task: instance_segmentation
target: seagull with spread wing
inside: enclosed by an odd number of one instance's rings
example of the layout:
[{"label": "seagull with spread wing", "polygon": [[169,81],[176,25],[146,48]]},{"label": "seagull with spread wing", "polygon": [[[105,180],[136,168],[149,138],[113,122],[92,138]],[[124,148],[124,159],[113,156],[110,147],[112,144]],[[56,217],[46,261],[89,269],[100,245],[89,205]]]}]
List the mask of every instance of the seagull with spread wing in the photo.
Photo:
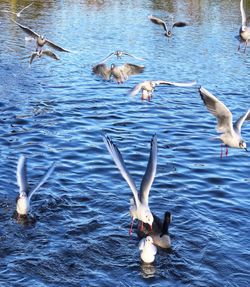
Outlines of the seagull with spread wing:
[{"label": "seagull with spread wing", "polygon": [[155,81],[145,81],[136,85],[130,92],[129,94],[133,96],[135,96],[141,91],[142,91],[141,98],[142,100],[146,100],[150,101],[156,86],[161,85],[170,85],[180,87],[190,87],[196,84],[196,81],[189,82],[185,83],[172,82],[168,81],[159,80]]},{"label": "seagull with spread wing", "polygon": [[37,185],[36,185],[34,189],[30,190],[29,191],[27,176],[27,167],[26,160],[25,156],[21,155],[18,161],[17,170],[17,183],[19,187],[19,195],[17,198],[16,209],[18,216],[18,217],[23,216],[27,216],[30,208],[30,202],[31,198],[36,191],[43,185],[52,173],[55,167],[55,163],[53,163]]},{"label": "seagull with spread wing", "polygon": [[173,35],[173,31],[172,33],[174,27],[183,27],[189,25],[185,22],[180,21],[176,22],[173,22],[172,25],[169,25],[169,28],[166,22],[161,19],[151,15],[149,16],[148,17],[150,21],[158,25],[161,25],[164,29],[165,33],[163,34],[167,37],[171,37]]},{"label": "seagull with spread wing", "polygon": [[128,56],[136,59],[141,60],[143,61],[144,59],[133,55],[128,53],[124,51],[116,50],[118,51],[115,51],[111,53],[100,62],[100,63],[104,63],[105,62],[114,55],[115,57],[116,55],[117,59],[121,59],[124,56]]},{"label": "seagull with spread wing", "polygon": [[33,2],[23,8],[19,11],[18,12],[14,12],[9,10],[0,10],[0,12],[13,14],[17,16],[17,17],[21,17],[21,13],[28,8],[33,4]]},{"label": "seagull with spread wing", "polygon": [[157,165],[157,139],[155,134],[152,138],[151,143],[150,154],[147,166],[146,171],[143,177],[140,188],[140,192],[138,193],[136,186],[129,172],[126,167],[121,154],[118,148],[108,136],[104,136],[104,142],[106,146],[121,174],[128,184],[133,194],[133,199],[131,203],[130,212],[131,218],[132,216],[132,221],[130,229],[129,234],[132,234],[132,231],[134,220],[137,219],[141,221],[141,230],[143,227],[143,223],[147,223],[151,228],[153,223],[154,219],[149,207],[148,202],[149,193],[153,182],[155,177]]},{"label": "seagull with spread wing", "polygon": [[[217,120],[217,131],[222,134],[218,138],[226,145],[226,155],[228,155],[228,147],[245,149],[247,152],[247,146],[246,142],[242,139],[241,134],[241,128],[245,120],[250,120],[250,109],[243,115],[233,124],[233,118],[232,114],[228,108],[219,100],[212,94],[209,91],[202,87],[200,87],[199,91],[201,97],[209,112],[215,116]],[[223,154],[221,146],[221,158]]]}]

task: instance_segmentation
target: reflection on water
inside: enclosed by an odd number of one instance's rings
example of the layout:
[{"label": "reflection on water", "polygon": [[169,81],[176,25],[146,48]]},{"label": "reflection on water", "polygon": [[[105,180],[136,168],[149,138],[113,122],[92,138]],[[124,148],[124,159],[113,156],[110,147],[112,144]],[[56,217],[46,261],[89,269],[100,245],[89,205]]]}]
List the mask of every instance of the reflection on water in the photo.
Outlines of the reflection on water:
[{"label": "reflection on water", "polygon": [[[24,32],[10,21],[10,16],[0,12],[1,41],[0,50],[0,133],[1,156],[0,161],[0,235],[1,241],[0,286],[149,286],[246,286],[250,280],[249,267],[249,229],[250,203],[248,199],[249,183],[249,155],[243,151],[230,149],[229,156],[220,160],[220,144],[210,139],[216,135],[215,120],[206,110],[197,91],[199,85],[203,85],[226,103],[235,115],[241,115],[249,105],[249,48],[245,54],[237,52],[238,43],[236,39],[241,21],[238,1],[179,0],[175,1],[46,1],[37,1],[17,20],[62,46],[74,51],[74,53],[60,53],[60,61],[53,61],[48,58],[40,58],[29,67],[29,57],[35,46],[34,42],[26,41]],[[107,133],[118,143],[132,177],[139,183],[142,177],[149,148],[148,139],[157,132],[158,146],[158,162],[156,179],[150,193],[150,209],[160,217],[169,209],[174,219],[169,230],[173,247],[170,252],[158,252],[154,264],[147,266],[141,265],[136,234],[128,236],[130,220],[128,213],[132,193],[114,165],[102,141],[102,133]],[[35,224],[19,224],[12,216],[15,209],[15,199],[18,193],[16,182],[16,163],[21,153],[31,159],[30,173],[31,187],[37,182],[44,166],[55,160],[58,164],[49,184],[43,186],[32,198],[32,214],[36,220]],[[110,53],[120,49],[147,60],[142,63],[147,67],[143,73],[132,77],[122,85],[103,81],[91,73],[91,66]],[[185,82],[194,79],[199,84],[189,89],[178,87],[157,87],[157,92],[151,102],[141,101],[139,97],[128,97],[128,91],[138,83],[149,79]],[[190,25],[178,31],[170,42],[148,19],[148,14],[166,18],[173,16],[174,20],[187,21]],[[30,1],[0,1],[0,9],[10,9],[15,12],[28,5]],[[142,64],[138,59],[111,59],[119,65],[127,61],[137,64]],[[244,123],[243,136],[249,142],[249,123]],[[250,16],[250,0],[245,1],[246,13]]]}]

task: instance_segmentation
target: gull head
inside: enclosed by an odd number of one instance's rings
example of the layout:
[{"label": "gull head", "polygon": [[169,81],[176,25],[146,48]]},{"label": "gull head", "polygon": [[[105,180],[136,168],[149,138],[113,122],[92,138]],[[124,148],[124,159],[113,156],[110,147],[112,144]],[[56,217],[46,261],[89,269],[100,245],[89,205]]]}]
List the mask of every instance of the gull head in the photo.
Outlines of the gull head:
[{"label": "gull head", "polygon": [[153,244],[153,240],[151,236],[147,236],[145,240],[146,244],[147,243]]},{"label": "gull head", "polygon": [[248,151],[247,148],[247,146],[246,141],[245,143],[242,139],[239,143],[239,147],[242,149],[246,149],[244,150]]},{"label": "gull head", "polygon": [[152,225],[154,220],[152,213],[148,210],[145,212],[145,216],[144,219],[146,220],[143,222],[149,224],[152,229]]}]

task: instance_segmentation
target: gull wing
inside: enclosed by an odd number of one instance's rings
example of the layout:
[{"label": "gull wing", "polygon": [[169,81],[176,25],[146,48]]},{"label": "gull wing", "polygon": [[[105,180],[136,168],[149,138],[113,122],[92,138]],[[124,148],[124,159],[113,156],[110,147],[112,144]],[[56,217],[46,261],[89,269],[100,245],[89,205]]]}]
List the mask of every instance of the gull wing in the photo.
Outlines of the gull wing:
[{"label": "gull wing", "polygon": [[35,32],[29,28],[23,25],[22,25],[14,20],[12,19],[11,19],[14,23],[18,25],[24,32],[33,38],[36,39],[40,36]]},{"label": "gull wing", "polygon": [[143,83],[140,83],[138,84],[131,90],[129,94],[132,96],[136,96],[140,91],[143,85]]},{"label": "gull wing", "polygon": [[247,20],[244,8],[243,0],[241,0],[240,5],[241,14],[242,18],[242,26],[247,26]]},{"label": "gull wing", "polygon": [[32,196],[46,181],[52,173],[54,170],[55,166],[55,162],[53,162],[53,163],[46,173],[42,178],[35,188],[30,192],[28,196],[29,200],[30,200]]},{"label": "gull wing", "polygon": [[18,12],[19,15],[26,9],[30,7],[34,2],[31,3],[23,8]]},{"label": "gull wing", "polygon": [[139,243],[138,247],[141,252],[144,248],[145,246],[145,240],[147,239],[143,238],[142,238]]},{"label": "gull wing", "polygon": [[30,66],[32,63],[36,56],[37,58],[38,54],[37,52],[33,52],[31,55],[29,63]]},{"label": "gull wing", "polygon": [[53,48],[54,49],[61,52],[70,52],[70,51],[59,46],[51,41],[47,39],[46,40],[46,44]]},{"label": "gull wing", "polygon": [[233,133],[232,116],[232,114],[228,108],[220,101],[213,95],[208,91],[204,88],[202,87],[199,89],[200,95],[209,112],[213,114],[217,119],[217,131],[221,133],[226,132]]},{"label": "gull wing", "polygon": [[196,84],[196,81],[186,82],[181,83],[179,82],[173,82],[160,80],[158,81],[151,81],[156,85],[162,85],[160,84],[171,85],[181,87],[190,87]]},{"label": "gull wing", "polygon": [[126,52],[123,52],[123,54],[134,58],[140,60],[144,61],[145,59],[135,56]]},{"label": "gull wing", "polygon": [[115,54],[115,52],[110,53],[108,56],[107,56],[101,61],[99,62],[102,63],[103,63],[108,60],[111,56]]},{"label": "gull wing", "polygon": [[28,190],[27,173],[27,165],[25,156],[21,155],[19,158],[18,162],[16,176],[17,174],[17,183],[19,187],[19,192],[22,193],[24,193],[23,192],[27,194]]},{"label": "gull wing", "polygon": [[55,60],[59,60],[59,58],[56,54],[49,50],[42,50],[41,54],[52,58]]},{"label": "gull wing", "polygon": [[155,17],[151,15],[152,16],[148,16],[148,17],[151,21],[152,22],[159,25],[163,26],[163,27],[166,32],[168,31],[167,25],[166,25],[165,21],[162,20],[162,19]]},{"label": "gull wing", "polygon": [[241,131],[241,128],[245,120],[250,120],[250,109],[235,122],[234,127],[235,131],[237,131],[240,135]]},{"label": "gull wing", "polygon": [[183,27],[188,25],[188,23],[180,21],[173,23],[172,28],[177,27]]},{"label": "gull wing", "polygon": [[151,145],[150,154],[148,162],[146,171],[143,177],[140,188],[140,199],[141,203],[148,205],[148,199],[150,190],[155,177],[157,165],[157,139],[156,134],[152,137],[151,141]]},{"label": "gull wing", "polygon": [[109,80],[111,75],[111,69],[109,69],[106,65],[101,63],[102,64],[98,64],[92,67],[92,71],[97,75],[102,76],[105,80]]},{"label": "gull wing", "polygon": [[121,70],[124,75],[127,76],[138,74],[143,72],[145,68],[144,66],[135,65],[135,64],[126,63],[121,66],[120,67]]},{"label": "gull wing", "polygon": [[126,167],[121,154],[119,150],[109,137],[104,135],[103,138],[105,144],[107,148],[115,163],[121,174],[128,184],[132,191],[134,196],[135,201],[137,208],[140,204],[137,189],[133,180]]}]

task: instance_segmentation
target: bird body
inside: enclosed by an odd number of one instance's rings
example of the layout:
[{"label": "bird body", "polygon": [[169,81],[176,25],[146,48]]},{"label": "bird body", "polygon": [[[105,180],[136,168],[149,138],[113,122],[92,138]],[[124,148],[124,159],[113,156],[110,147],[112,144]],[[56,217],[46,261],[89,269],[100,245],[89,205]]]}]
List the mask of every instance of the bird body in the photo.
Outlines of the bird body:
[{"label": "bird body", "polygon": [[[245,149],[247,152],[247,147],[246,142],[242,139],[241,132],[241,127],[245,120],[250,120],[250,109],[243,115],[233,124],[233,118],[232,114],[228,108],[220,101],[206,89],[202,87],[200,87],[199,91],[202,99],[208,110],[211,113],[216,117],[217,121],[217,131],[221,134],[219,137],[222,142],[228,147]],[[227,155],[228,150],[225,154]],[[222,153],[221,156],[222,158]]]},{"label": "bird body", "polygon": [[121,154],[119,150],[115,144],[111,140],[108,136],[104,136],[104,142],[106,146],[121,174],[131,188],[134,197],[132,201],[131,199],[132,204],[130,208],[130,214],[132,218],[132,222],[130,230],[130,234],[132,233],[132,229],[134,220],[137,219],[144,223],[148,223],[151,227],[154,219],[149,207],[148,202],[149,193],[156,173],[157,159],[157,139],[155,134],[151,140],[150,154],[146,170],[141,183],[140,189],[140,193],[138,193],[136,186],[133,180],[126,167]]},{"label": "bird body", "polygon": [[141,241],[139,243],[139,247],[141,260],[145,263],[153,263],[155,259],[155,255],[157,254],[157,248],[154,246],[152,237],[151,236],[147,236],[146,238],[141,239]]},{"label": "bird body", "polygon": [[150,100],[157,85],[171,85],[181,87],[190,87],[196,84],[196,81],[194,81],[186,83],[171,82],[169,81],[158,80],[156,81],[145,81],[136,85],[136,86],[131,90],[130,95],[134,96],[138,94],[142,90],[141,99],[146,100]]}]

